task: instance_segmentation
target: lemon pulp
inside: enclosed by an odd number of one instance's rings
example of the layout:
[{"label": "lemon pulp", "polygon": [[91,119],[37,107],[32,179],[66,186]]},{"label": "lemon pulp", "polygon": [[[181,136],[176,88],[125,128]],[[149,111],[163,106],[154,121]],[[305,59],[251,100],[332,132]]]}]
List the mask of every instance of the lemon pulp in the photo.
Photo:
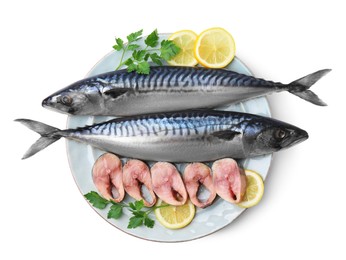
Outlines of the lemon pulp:
[{"label": "lemon pulp", "polygon": [[211,68],[222,68],[228,65],[233,59],[235,55],[235,43],[233,38],[231,34],[224,29],[219,27],[211,28],[204,31],[198,36],[195,43],[194,52],[195,57],[200,64],[206,67]]},{"label": "lemon pulp", "polygon": [[172,60],[167,61],[170,65],[179,66],[194,66],[198,63],[194,55],[194,48],[195,42],[197,38],[197,34],[190,30],[184,30],[173,33],[168,39],[174,42],[181,50],[178,54],[171,59]]},{"label": "lemon pulp", "polygon": [[264,185],[262,177],[257,172],[250,170],[245,170],[245,174],[247,179],[247,186],[245,194],[242,201],[236,205],[244,208],[248,208],[254,206],[258,204],[262,198],[264,191]]},{"label": "lemon pulp", "polygon": [[175,206],[169,205],[166,203],[159,199],[156,205],[157,206],[165,206],[155,209],[155,215],[157,219],[161,224],[167,228],[172,229],[177,229],[182,228],[190,224],[195,215],[195,207],[188,198],[187,202],[184,205],[180,206]]}]

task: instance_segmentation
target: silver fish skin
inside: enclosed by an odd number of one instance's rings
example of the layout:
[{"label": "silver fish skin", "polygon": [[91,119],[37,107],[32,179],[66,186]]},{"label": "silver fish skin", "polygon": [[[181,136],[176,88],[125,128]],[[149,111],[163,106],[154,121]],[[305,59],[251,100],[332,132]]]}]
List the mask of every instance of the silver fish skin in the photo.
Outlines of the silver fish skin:
[{"label": "silver fish skin", "polygon": [[307,132],[295,126],[273,119],[257,115],[244,113],[212,110],[208,111],[200,110],[196,111],[189,111],[142,115],[115,119],[102,123],[75,129],[60,130],[36,121],[25,119],[16,119],[32,130],[41,134],[41,138],[28,150],[23,159],[28,158],[62,137],[87,144],[105,151],[111,152],[126,157],[155,161],[182,162],[197,162],[210,161],[226,157],[237,158],[246,158],[275,152],[284,148],[290,147],[308,138]]},{"label": "silver fish skin", "polygon": [[277,83],[222,69],[211,69],[196,67],[153,66],[149,75],[130,73],[125,70],[113,71],[81,80],[51,95],[42,101],[42,106],[60,112],[72,115],[97,115],[126,116],[139,114],[152,113],[204,108],[211,108],[231,103],[235,103],[253,98],[270,94],[276,92],[287,91],[317,105],[327,105],[308,88],[330,71],[329,69],[321,70],[288,84]]}]

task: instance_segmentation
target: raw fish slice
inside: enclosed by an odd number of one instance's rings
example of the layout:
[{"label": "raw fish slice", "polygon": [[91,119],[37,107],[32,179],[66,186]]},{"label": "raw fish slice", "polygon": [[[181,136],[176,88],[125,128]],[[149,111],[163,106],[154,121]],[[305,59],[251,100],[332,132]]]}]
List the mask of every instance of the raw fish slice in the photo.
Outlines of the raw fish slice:
[{"label": "raw fish slice", "polygon": [[95,162],[93,167],[92,172],[93,181],[97,189],[105,199],[110,200],[117,202],[121,202],[125,195],[122,179],[122,165],[120,159],[116,155],[109,153],[105,153],[99,157]]},{"label": "raw fish slice", "polygon": [[160,198],[167,203],[171,205],[176,206],[184,205],[186,201],[188,196],[186,191],[185,186],[179,172],[173,164],[166,162],[158,162],[153,165],[151,169],[152,180],[153,184],[154,191],[157,195]]},{"label": "raw fish slice", "polygon": [[242,199],[245,193],[246,189],[246,177],[243,169],[239,168],[237,163],[235,160],[228,158],[215,161],[212,166],[214,187],[218,195],[225,200],[232,203],[239,203]]},{"label": "raw fish slice", "polygon": [[[196,206],[200,208],[204,208],[210,205],[214,200],[216,196],[216,192],[214,187],[211,173],[211,169],[206,165],[202,163],[192,163],[187,165],[184,171],[183,177],[186,189],[189,195],[191,202]],[[202,201],[198,196],[198,190],[202,184],[209,192],[209,197],[205,200]]]},{"label": "raw fish slice", "polygon": [[[133,198],[137,200],[143,200],[146,207],[152,207],[156,202],[156,196],[153,190],[150,172],[149,168],[143,161],[132,159],[125,164],[123,168],[123,184],[126,192]],[[151,199],[147,200],[142,192],[142,185],[144,185],[149,193]]]}]

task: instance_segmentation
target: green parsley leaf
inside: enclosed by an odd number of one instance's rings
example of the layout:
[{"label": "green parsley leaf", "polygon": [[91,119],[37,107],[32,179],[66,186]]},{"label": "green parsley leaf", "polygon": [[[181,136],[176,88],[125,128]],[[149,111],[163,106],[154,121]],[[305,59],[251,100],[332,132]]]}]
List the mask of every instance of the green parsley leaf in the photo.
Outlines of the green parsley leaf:
[{"label": "green parsley leaf", "polygon": [[135,202],[136,203],[136,201],[134,202],[131,202],[128,204],[130,208],[134,211],[138,211],[137,210]]},{"label": "green parsley leaf", "polygon": [[120,38],[116,38],[116,43],[117,43],[119,47],[124,48],[123,40]]},{"label": "green parsley leaf", "polygon": [[155,223],[156,222],[147,216],[144,220],[144,225],[150,228],[153,228]]},{"label": "green parsley leaf", "polygon": [[150,57],[153,62],[161,66],[164,64],[161,62],[161,58],[157,53],[153,53],[149,55],[151,56]]},{"label": "green parsley leaf", "polygon": [[137,67],[137,70],[136,70],[138,74],[149,74],[150,72],[150,66],[148,62],[147,61],[143,61],[139,63]]},{"label": "green parsley leaf", "polygon": [[83,196],[96,208],[100,209],[104,209],[110,202],[102,197],[96,192],[94,191],[92,191],[88,193]]},{"label": "green parsley leaf", "polygon": [[145,217],[146,212],[144,211],[130,210],[134,216],[139,217],[143,217],[141,218]]},{"label": "green parsley leaf", "polygon": [[135,201],[134,205],[136,209],[137,210],[141,210],[144,206],[144,201],[142,200],[138,200],[140,201]]},{"label": "green parsley leaf", "polygon": [[130,44],[127,46],[127,50],[131,51],[139,48],[141,46],[137,44]]},{"label": "green parsley leaf", "polygon": [[[143,225],[149,228],[153,228],[155,221],[148,216],[156,208],[155,206],[149,209],[144,206],[144,202],[143,200],[131,202],[127,204],[125,203],[117,203],[111,200],[109,201],[100,196],[97,192],[92,191],[84,195],[87,200],[95,207],[99,209],[104,209],[108,204],[112,204],[108,212],[107,217],[109,219],[119,219],[123,214],[123,209],[126,208],[131,212],[133,216],[129,219],[128,228],[136,228]],[[137,66],[134,62],[131,65]],[[146,208],[143,210],[141,209]],[[161,207],[163,206],[158,206]]]},{"label": "green parsley leaf", "polygon": [[127,228],[132,229],[142,225],[144,220],[143,217],[140,217],[134,216],[130,218],[129,221]]},{"label": "green parsley leaf", "polygon": [[146,53],[146,55],[144,57],[144,61],[148,61],[148,60],[150,57],[150,53]]},{"label": "green parsley leaf", "polygon": [[132,54],[132,56],[135,60],[140,61],[142,61],[144,59],[146,52],[145,50],[135,50]]},{"label": "green parsley leaf", "polygon": [[158,33],[156,28],[152,33],[147,36],[145,40],[145,44],[150,47],[156,47],[158,43],[159,38]]},{"label": "green parsley leaf", "polygon": [[[162,60],[171,60],[174,56],[180,52],[180,48],[172,41],[166,40],[161,41],[160,48],[157,47],[159,40],[159,36],[156,28],[152,33],[147,36],[144,41],[146,47],[141,49],[140,45],[135,43],[142,36],[143,30],[132,33],[127,36],[128,44],[129,45],[125,45],[123,40],[119,38],[115,38],[117,43],[112,47],[117,51],[121,51],[122,52],[119,64],[118,65],[115,70],[119,69],[126,64],[128,73],[134,71],[139,74],[150,74],[150,66],[149,61],[159,65],[163,65]],[[130,52],[131,56],[124,63],[123,60],[126,52]]]},{"label": "green parsley leaf", "polygon": [[130,66],[132,63],[133,65],[133,62],[132,58],[128,58],[124,63],[125,65]]},{"label": "green parsley leaf", "polygon": [[122,50],[124,47],[123,40],[119,38],[115,38],[117,44],[114,45],[113,48],[118,51]]},{"label": "green parsley leaf", "polygon": [[114,50],[115,49],[117,51],[123,50],[122,49],[119,45],[114,45],[112,46]]},{"label": "green parsley leaf", "polygon": [[110,209],[107,216],[108,219],[113,218],[113,219],[117,219],[121,217],[123,212],[122,213],[123,208],[124,207],[118,204],[113,204]]},{"label": "green parsley leaf", "polygon": [[169,40],[162,40],[161,43],[161,47],[160,49],[161,55],[160,55],[163,59],[167,61],[171,59],[180,52],[181,49],[176,45],[175,44],[173,41]]},{"label": "green parsley leaf", "polygon": [[136,32],[129,34],[127,37],[128,42],[131,43],[138,40],[142,34],[143,30],[144,29],[140,30]]},{"label": "green parsley leaf", "polygon": [[128,72],[132,72],[137,70],[137,65],[133,63],[129,65],[128,64],[127,70]]}]

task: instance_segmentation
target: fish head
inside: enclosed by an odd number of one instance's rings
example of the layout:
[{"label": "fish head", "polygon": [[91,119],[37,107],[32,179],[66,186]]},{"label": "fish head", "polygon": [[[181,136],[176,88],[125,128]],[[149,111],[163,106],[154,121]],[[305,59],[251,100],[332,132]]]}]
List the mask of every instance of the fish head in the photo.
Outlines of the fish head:
[{"label": "fish head", "polygon": [[100,96],[98,91],[92,88],[88,85],[83,86],[79,85],[78,87],[74,86],[70,86],[55,93],[49,96],[42,101],[42,106],[49,109],[59,112],[72,115],[90,115],[99,109],[101,104]]},{"label": "fish head", "polygon": [[291,147],[307,139],[308,139],[308,133],[304,130],[292,125],[276,120],[269,120],[257,125],[248,127],[249,128],[245,132],[245,138],[247,138],[248,144],[251,143],[247,148],[251,156],[254,156],[262,154],[268,154],[284,149]]}]

